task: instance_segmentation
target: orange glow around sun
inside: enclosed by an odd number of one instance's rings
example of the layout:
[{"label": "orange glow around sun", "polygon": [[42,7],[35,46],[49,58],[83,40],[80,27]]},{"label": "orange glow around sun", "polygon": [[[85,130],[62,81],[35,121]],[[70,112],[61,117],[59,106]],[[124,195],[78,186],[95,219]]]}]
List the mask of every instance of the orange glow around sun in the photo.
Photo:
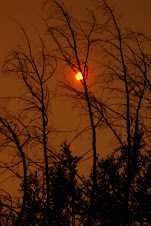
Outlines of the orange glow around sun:
[{"label": "orange glow around sun", "polygon": [[77,80],[82,80],[83,78],[82,73],[80,72],[78,72],[75,76]]}]

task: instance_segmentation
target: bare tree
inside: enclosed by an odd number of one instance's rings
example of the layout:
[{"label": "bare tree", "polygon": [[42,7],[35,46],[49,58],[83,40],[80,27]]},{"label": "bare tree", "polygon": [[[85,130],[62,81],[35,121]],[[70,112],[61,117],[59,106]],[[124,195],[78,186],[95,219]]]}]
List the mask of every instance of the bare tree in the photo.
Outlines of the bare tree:
[{"label": "bare tree", "polygon": [[[125,174],[125,192],[123,200],[122,213],[123,224],[129,223],[130,217],[129,207],[132,182],[136,179],[139,172],[136,168],[138,167],[140,153],[146,150],[148,153],[150,146],[150,140],[148,139],[150,135],[150,129],[147,124],[149,119],[148,114],[149,114],[148,107],[150,102],[149,98],[150,80],[149,76],[150,70],[150,58],[146,47],[150,44],[150,39],[141,34],[121,25],[121,13],[114,11],[107,1],[103,0],[97,2],[98,7],[92,11],[88,12],[92,15],[89,22],[81,23],[77,22],[67,11],[64,5],[55,1],[46,1],[46,4],[51,3],[55,9],[55,26],[52,26],[51,23],[53,16],[46,21],[48,29],[48,32],[55,42],[57,46],[57,53],[56,58],[64,62],[76,73],[80,71],[84,77],[81,81],[84,89],[83,93],[74,87],[68,82],[63,86],[70,91],[69,96],[72,96],[72,92],[79,99],[86,101],[90,118],[93,142],[93,182],[90,206],[90,212],[88,222],[93,222],[93,206],[95,198],[96,176],[96,127],[107,126],[112,132],[117,146],[119,145],[123,151],[126,159]],[[97,56],[97,64],[100,65],[100,76],[98,76],[98,93],[94,92],[88,90],[87,81],[89,74],[89,61],[95,48]],[[99,23],[97,13],[102,11],[103,20]]]},{"label": "bare tree", "polygon": [[[57,59],[66,63],[75,74],[79,72],[82,74],[81,84],[82,84],[84,91],[83,95],[86,102],[89,115],[92,133],[92,139],[93,161],[93,181],[90,205],[88,216],[89,221],[93,220],[89,218],[93,215],[94,209],[93,207],[95,198],[96,176],[96,163],[97,159],[96,142],[96,132],[94,118],[91,104],[90,99],[90,93],[88,89],[87,80],[89,73],[89,68],[88,64],[89,60],[89,56],[91,51],[91,47],[95,39],[93,36],[94,31],[96,28],[96,22],[94,14],[91,11],[91,21],[86,24],[86,29],[84,29],[85,26],[82,27],[80,23],[73,18],[66,9],[63,3],[59,3],[59,2],[55,0],[53,1],[45,1],[45,6],[48,6],[49,8],[54,7],[55,15],[54,19],[56,24],[58,23],[58,26],[56,25],[55,26],[51,25],[51,20],[46,20],[47,27],[48,33],[53,39],[57,47],[56,56]],[[49,10],[49,18],[51,17],[51,13]],[[69,90],[69,85],[68,88]]]},{"label": "bare tree", "polygon": [[[44,167],[45,173],[45,177],[47,196],[47,221],[50,226],[52,222],[50,207],[50,197],[49,192],[50,190],[48,173],[49,175],[49,165],[48,158],[51,152],[51,156],[54,153],[49,150],[48,152],[48,136],[50,131],[48,127],[48,110],[50,103],[49,90],[47,84],[54,72],[56,67],[56,63],[53,57],[48,53],[46,48],[39,34],[40,47],[35,48],[31,41],[30,41],[24,28],[19,24],[25,38],[25,43],[27,47],[27,52],[26,48],[17,50],[12,52],[7,58],[2,69],[6,73],[14,74],[24,85],[25,92],[18,98],[22,106],[20,113],[21,117],[26,117],[26,128],[28,128],[29,135],[31,142],[34,142],[43,152],[45,165]],[[22,146],[18,140],[18,136],[6,121],[6,126],[5,121],[1,120],[1,121],[10,131],[22,155],[25,174],[24,178],[24,182],[25,192],[26,194],[26,169],[24,152],[22,150]],[[25,206],[25,200],[23,203],[23,209]],[[24,194],[24,201],[26,197]],[[18,222],[19,224],[20,219],[19,217]],[[22,211],[20,216],[22,217]]]},{"label": "bare tree", "polygon": [[[30,136],[28,132],[28,130],[21,122],[18,116],[18,118],[17,118],[9,111],[6,112],[6,108],[5,111],[1,108],[0,124],[1,144],[1,149],[2,147],[1,154],[2,156],[2,154],[7,157],[7,153],[6,155],[5,152],[9,151],[9,155],[13,154],[14,158],[13,162],[7,163],[7,161],[3,162],[1,162],[2,166],[1,167],[2,172],[4,172],[7,170],[11,171],[14,175],[19,177],[23,182],[24,187],[23,194],[23,199],[20,212],[18,215],[19,215],[18,219],[17,223],[18,222],[22,219],[25,209],[26,202],[27,196],[27,164],[25,150],[26,145],[29,141],[30,140]],[[15,168],[19,166],[21,164],[22,164],[23,172],[23,177],[18,175],[15,169]]]},{"label": "bare tree", "polygon": [[[0,213],[7,224],[26,225],[32,224],[49,225],[79,224],[93,225],[98,224],[125,225],[137,222],[136,216],[141,223],[149,219],[149,209],[146,216],[142,213],[138,218],[138,212],[144,212],[142,202],[145,202],[148,209],[147,200],[149,196],[150,178],[149,174],[150,164],[150,92],[151,84],[150,73],[151,59],[149,49],[150,39],[141,33],[135,32],[123,25],[121,14],[113,9],[107,0],[97,0],[95,9],[88,11],[89,16],[83,21],[78,21],[70,15],[64,4],[56,0],[44,0],[44,7],[47,11],[45,22],[49,39],[53,45],[53,52],[50,47],[48,48],[38,32],[38,44],[30,40],[23,26],[18,23],[24,36],[24,46],[12,51],[4,62],[3,72],[17,78],[22,86],[21,95],[14,98],[2,98],[1,102],[6,100],[18,102],[17,114],[9,110],[9,106],[0,105],[0,142],[1,152],[5,157],[9,152],[8,162],[2,159],[0,168],[3,173],[6,169],[21,180],[21,187],[22,197],[14,199],[9,197],[5,192],[0,198]],[[51,138],[52,129],[51,124],[51,94],[50,90],[52,75],[54,79],[56,67],[62,65],[66,67],[75,74],[79,72],[83,75],[78,86],[66,79],[62,81],[61,86],[69,97],[74,99],[81,104],[89,119],[87,128],[91,130],[92,142],[92,149],[79,157],[73,157],[70,151],[70,146],[66,143],[56,152],[52,149]],[[105,159],[99,159],[96,143],[96,131],[103,128],[113,133],[114,145],[113,152]],[[93,161],[92,172],[88,180],[78,174],[76,167],[87,153],[92,150]],[[96,70],[96,82],[92,83],[90,69],[94,63]],[[34,213],[30,214],[32,208],[38,206]],[[141,194],[142,198],[137,201],[136,197]]]},{"label": "bare tree", "polygon": [[98,41],[96,43],[98,50],[100,46],[100,54],[103,58],[101,56],[100,64],[103,69],[102,73],[100,73],[100,88],[104,91],[105,95],[100,97],[95,96],[92,100],[94,108],[98,109],[98,114],[102,115],[102,121],[109,127],[124,153],[126,157],[125,178],[126,183],[125,186],[125,193],[123,201],[123,224],[125,225],[129,223],[130,217],[130,201],[131,187],[133,182],[139,173],[140,168],[138,167],[140,154],[144,151],[148,152],[150,148],[150,140],[148,139],[150,135],[150,129],[148,125],[150,120],[148,107],[150,102],[149,98],[150,80],[150,54],[147,49],[151,40],[141,33],[135,32],[121,24],[121,14],[112,9],[107,0],[103,0],[98,2],[98,10],[103,10],[107,22],[106,25],[105,32],[98,37]]}]

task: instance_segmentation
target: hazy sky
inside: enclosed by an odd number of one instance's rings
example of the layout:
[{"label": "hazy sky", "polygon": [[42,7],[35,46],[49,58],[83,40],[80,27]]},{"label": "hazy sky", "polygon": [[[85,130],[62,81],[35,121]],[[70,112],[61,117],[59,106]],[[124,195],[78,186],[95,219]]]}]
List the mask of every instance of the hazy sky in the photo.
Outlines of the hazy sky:
[{"label": "hazy sky", "polygon": [[[0,0],[0,29],[1,33],[0,38],[0,60],[8,52],[10,48],[14,47],[18,42],[18,38],[17,26],[11,21],[10,16],[18,20],[22,23],[26,25],[28,28],[34,25],[37,27],[40,27],[40,16],[41,0],[21,0],[23,1],[17,0]],[[125,17],[130,24],[137,27],[137,28],[145,31],[146,32],[151,33],[151,15],[150,11],[151,7],[151,0],[113,0],[110,2],[116,3],[119,8],[124,12]],[[63,2],[68,4],[71,8],[75,16],[76,15],[82,15],[84,11],[84,8],[90,6],[92,0],[64,0]]]},{"label": "hazy sky", "polygon": [[[16,47],[20,41],[21,35],[17,25],[13,21],[11,18],[18,20],[21,24],[25,25],[27,30],[30,34],[31,38],[34,25],[40,31],[44,32],[40,16],[41,16],[41,0],[0,0],[0,29],[1,33],[0,38],[0,67],[3,60],[7,55],[11,49]],[[116,3],[118,9],[123,11],[126,21],[132,26],[136,28],[141,31],[143,31],[150,35],[151,33],[151,15],[150,11],[151,7],[151,0],[111,0],[112,3]],[[62,102],[56,101],[53,110],[54,114],[53,118],[55,126],[57,125],[60,129],[66,128],[68,130],[76,128],[78,122],[78,118],[75,112],[71,111],[72,105],[67,102]],[[64,0],[63,2],[69,6],[74,16],[82,17],[84,14],[84,8],[89,6],[93,0],[90,1],[86,0]],[[12,79],[4,79],[0,77],[0,96],[15,95],[17,91],[16,86],[17,82]],[[85,152],[91,145],[91,140],[89,140],[89,147],[87,147],[88,139],[87,137],[83,137],[76,141],[78,142],[74,144],[75,148],[75,154],[81,153],[81,147]],[[108,142],[109,134],[103,135],[98,133],[99,139],[99,143],[98,147],[102,152],[104,157],[106,153]],[[81,165],[82,170],[85,174],[85,169],[84,162],[83,166]],[[64,141],[64,137],[62,137],[62,141]],[[64,116],[62,113],[63,110]]]},{"label": "hazy sky", "polygon": [[[2,63],[3,59],[8,53],[11,49],[16,47],[18,45],[21,35],[17,25],[13,21],[11,17],[21,22],[20,23],[25,25],[28,32],[32,35],[34,25],[40,31],[44,32],[40,16],[41,16],[41,0],[0,0],[0,7],[1,11],[0,16],[0,29],[1,33],[0,38],[0,63]],[[150,11],[151,7],[151,0],[113,0],[110,2],[116,3],[119,10],[122,10],[128,23],[134,27],[151,35],[151,24],[150,26],[151,19],[151,15]],[[88,7],[93,1],[83,0],[64,0],[63,2],[69,6],[74,16],[82,17],[84,14],[84,8]],[[5,80],[0,77],[0,96],[5,96],[16,93],[16,81],[9,79]],[[61,107],[66,112],[69,128],[73,121],[74,113],[72,116],[70,113],[71,107],[67,103],[63,103]],[[58,107],[61,104],[57,102],[54,108],[56,112],[57,120],[58,124],[62,127],[66,124],[66,121],[60,119]]]}]

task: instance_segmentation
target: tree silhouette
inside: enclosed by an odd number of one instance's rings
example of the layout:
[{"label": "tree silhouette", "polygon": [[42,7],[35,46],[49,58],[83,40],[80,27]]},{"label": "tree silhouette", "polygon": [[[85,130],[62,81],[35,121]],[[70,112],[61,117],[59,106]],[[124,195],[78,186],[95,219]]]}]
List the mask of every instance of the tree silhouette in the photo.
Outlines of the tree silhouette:
[{"label": "tree silhouette", "polygon": [[[27,49],[20,49],[11,53],[7,58],[4,64],[3,69],[5,73],[15,74],[23,83],[25,88],[25,92],[18,98],[21,102],[22,100],[23,108],[19,111],[22,118],[26,117],[25,128],[29,133],[28,142],[32,143],[33,142],[37,144],[43,153],[44,159],[44,171],[47,195],[47,216],[48,224],[51,225],[50,207],[49,186],[49,180],[48,173],[49,169],[48,156],[51,151],[52,150],[48,150],[47,137],[49,132],[48,129],[48,108],[50,104],[49,97],[49,90],[46,84],[53,74],[55,69],[55,62],[51,55],[47,55],[47,51],[42,40],[39,35],[40,49],[37,50],[38,52],[36,56],[35,50],[25,31],[23,27],[19,24],[20,27],[24,35]],[[5,125],[11,133],[11,139],[14,137],[16,144],[22,155],[22,150],[20,150],[24,145],[27,141],[25,141],[21,146],[18,141],[18,137],[14,130],[8,125]],[[23,207],[20,213],[17,224],[19,224],[22,217],[25,206],[26,193],[24,191],[23,203]],[[24,189],[26,192],[27,183],[24,177]],[[22,156],[24,165],[24,158]],[[0,121],[4,124],[2,120]],[[24,166],[25,170],[27,168]]]},{"label": "tree silhouette", "polygon": [[[84,91],[81,93],[75,90],[74,92],[83,96],[83,98],[86,102],[89,115],[91,128],[92,132],[92,139],[93,161],[93,180],[91,196],[90,203],[88,218],[89,223],[90,223],[94,210],[94,200],[96,185],[96,163],[97,159],[96,144],[96,131],[94,119],[90,98],[90,94],[87,83],[87,79],[89,75],[89,70],[88,65],[91,48],[95,39],[93,36],[94,30],[96,29],[95,22],[96,24],[95,18],[92,11],[91,14],[91,21],[87,23],[88,28],[84,30],[81,25],[81,24],[72,17],[65,8],[63,4],[56,0],[52,1],[47,0],[44,2],[45,6],[52,7],[52,3],[56,13],[54,20],[56,25],[59,20],[58,26],[52,26],[49,22],[49,18],[46,22],[48,30],[48,34],[52,37],[57,47],[56,56],[55,56],[58,60],[66,63],[76,75],[79,71],[84,79],[80,80]],[[70,89],[74,89],[68,83],[67,88]],[[51,14],[49,16],[52,20]]]},{"label": "tree silhouette", "polygon": [[[104,102],[102,98],[94,98],[95,107],[113,133],[121,148],[123,158],[125,158],[125,165],[124,169],[125,173],[125,179],[124,183],[125,185],[123,202],[122,207],[122,217],[124,225],[129,224],[129,220],[131,217],[131,211],[130,207],[131,199],[131,192],[133,184],[141,170],[141,165],[139,159],[143,152],[145,152],[149,159],[148,151],[150,146],[150,142],[148,139],[147,134],[150,136],[147,124],[149,119],[147,116],[148,112],[147,108],[144,106],[148,105],[149,83],[149,78],[150,64],[147,53],[145,50],[150,40],[142,34],[134,32],[127,28],[121,27],[120,22],[120,15],[115,13],[108,5],[107,1],[101,1],[100,8],[101,6],[108,21],[105,33],[103,35],[104,39],[100,37],[100,38],[96,45],[100,46],[100,50],[105,57],[101,63],[105,69],[104,80],[107,81],[107,85],[104,90],[111,93],[107,97],[109,101]],[[112,30],[109,28],[112,27]],[[145,131],[146,135],[144,135]]]},{"label": "tree silhouette", "polygon": [[[0,166],[1,173],[15,177],[19,187],[19,195],[14,196],[3,189],[0,190],[0,225],[125,225],[150,224],[151,213],[150,208],[150,187],[151,183],[150,172],[150,92],[151,88],[150,69],[151,64],[149,48],[150,39],[140,32],[136,32],[127,27],[122,20],[121,13],[112,8],[107,0],[96,0],[96,7],[88,11],[89,16],[81,22],[72,17],[62,2],[55,0],[44,0],[44,8],[47,12],[45,22],[48,37],[46,42],[41,38],[41,34],[37,32],[38,42],[31,40],[23,26],[17,22],[24,36],[24,46],[12,51],[5,60],[2,70],[4,74],[17,78],[22,86],[19,96],[10,98],[0,98],[0,153],[1,157]],[[65,92],[65,98],[70,98],[82,106],[82,109],[88,117],[88,126],[81,131],[77,131],[76,137],[84,131],[91,130],[92,148],[79,156],[75,156],[70,149],[70,144],[66,141],[57,148],[53,148],[51,137],[53,133],[51,111],[51,100],[56,94],[51,91],[51,82],[55,81],[56,70],[64,66],[74,73],[81,72],[83,77],[79,82],[80,85],[76,85],[73,80],[64,78],[60,84],[61,92]],[[111,131],[114,144],[110,153],[104,158],[98,156],[102,151],[97,148],[97,131],[103,132],[104,127],[107,132]],[[79,168],[87,153],[92,152],[93,162],[88,179],[81,175]],[[91,73],[93,63],[96,68],[96,80],[92,82]],[[17,104],[16,109],[10,111],[12,104]],[[51,40],[52,46],[47,47],[48,38]]]},{"label": "tree silhouette", "polygon": [[65,142],[61,147],[61,151],[59,155],[58,156],[58,160],[57,162],[55,161],[53,166],[49,169],[50,171],[50,184],[51,186],[50,193],[53,211],[55,225],[69,225],[71,224],[74,225],[81,220],[79,219],[82,212],[83,201],[82,198],[83,193],[81,187],[77,181],[77,169],[76,169],[79,158],[75,156],[76,157],[73,157],[70,150],[68,145]]}]

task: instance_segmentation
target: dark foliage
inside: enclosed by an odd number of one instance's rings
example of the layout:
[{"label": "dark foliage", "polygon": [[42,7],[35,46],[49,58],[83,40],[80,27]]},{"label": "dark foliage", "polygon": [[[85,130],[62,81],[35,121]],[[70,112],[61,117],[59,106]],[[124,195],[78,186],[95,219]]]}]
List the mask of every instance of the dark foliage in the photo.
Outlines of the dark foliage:
[{"label": "dark foliage", "polygon": [[[47,33],[54,46],[53,50],[46,48],[46,44],[38,33],[38,45],[29,39],[25,29],[19,24],[25,38],[26,46],[10,53],[3,65],[3,72],[16,77],[23,85],[20,96],[11,98],[1,98],[0,103],[0,154],[2,158],[0,162],[1,175],[8,173],[17,180],[19,180],[19,195],[12,195],[0,188],[0,225],[23,225],[66,226],[74,225],[151,225],[151,177],[150,172],[151,168],[150,149],[151,145],[150,141],[151,129],[150,125],[151,57],[148,49],[151,40],[142,34],[121,26],[120,19],[122,15],[113,10],[106,0],[96,0],[97,8],[88,11],[89,16],[87,20],[80,22],[71,16],[63,3],[56,0],[44,0],[44,8],[48,10],[48,18],[46,19]],[[85,114],[87,126],[81,131],[77,131],[76,137],[91,129],[91,137],[92,147],[81,156],[74,156],[66,141],[58,148],[53,148],[52,139],[55,130],[53,126],[51,111],[51,101],[56,94],[51,89],[51,82],[56,72],[56,68],[59,67],[59,75],[63,65],[74,73],[81,72],[83,78],[77,86],[65,78],[61,83],[61,93],[57,96],[65,94],[66,98],[72,98]],[[103,150],[98,150],[96,132],[105,129],[111,132],[115,144],[111,153],[104,158],[100,158],[98,154]],[[81,176],[78,168],[88,153],[92,155],[88,157],[93,159],[89,177]],[[92,84],[89,79],[90,69],[94,62],[98,71],[97,82]],[[18,107],[17,112],[12,112],[9,107],[17,101]],[[101,13],[102,17],[101,23],[97,15]]]}]

